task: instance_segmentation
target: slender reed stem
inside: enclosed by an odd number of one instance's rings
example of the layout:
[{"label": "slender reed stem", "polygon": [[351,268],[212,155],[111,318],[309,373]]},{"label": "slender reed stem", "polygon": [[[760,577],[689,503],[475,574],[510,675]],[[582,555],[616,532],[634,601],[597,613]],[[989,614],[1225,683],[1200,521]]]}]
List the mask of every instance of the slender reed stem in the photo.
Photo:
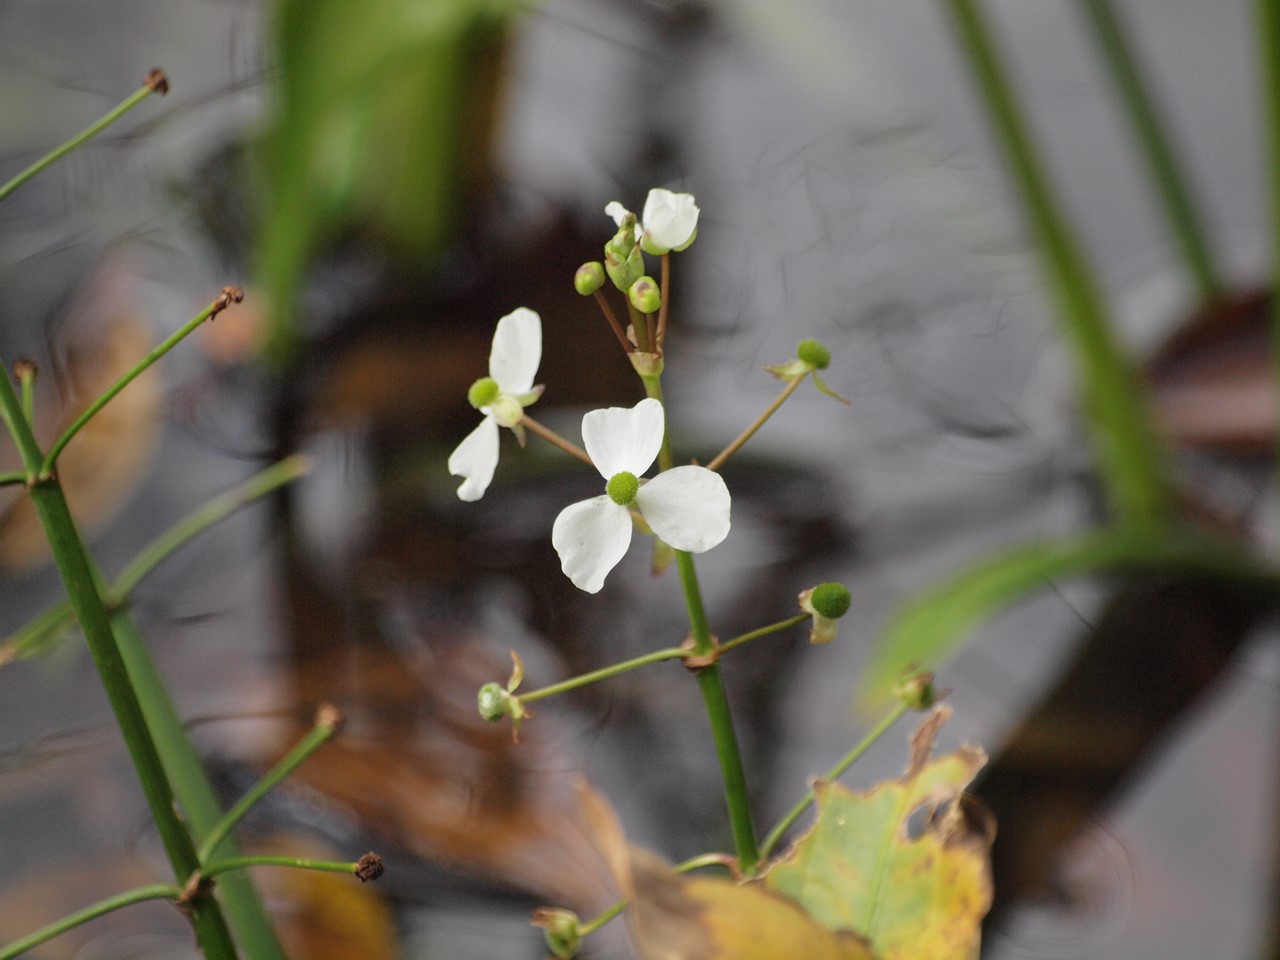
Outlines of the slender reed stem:
[{"label": "slender reed stem", "polygon": [[216,850],[234,827],[253,807],[322,745],[334,735],[341,723],[341,715],[335,708],[325,705],[318,710],[315,725],[283,758],[264,775],[206,835],[199,848],[199,861],[203,864],[211,861]]},{"label": "slender reed stem", "polygon": [[648,318],[632,305],[628,296],[628,310],[631,324],[636,340],[637,349],[642,352],[654,352],[647,320]]},{"label": "slender reed stem", "polygon": [[1085,404],[1100,470],[1113,505],[1125,519],[1147,525],[1162,525],[1171,517],[1173,501],[1163,468],[1163,455],[1148,420],[1139,389],[1115,341],[1098,285],[1066,220],[1054,199],[1043,167],[1035,151],[998,54],[976,0],[945,0],[972,72],[1006,155],[1055,292],[1063,335],[1075,353],[1085,396]]},{"label": "slender reed stem", "polygon": [[189,335],[205,321],[214,317],[234,303],[240,302],[244,295],[238,288],[226,287],[220,296],[187,322],[177,331],[152,350],[129,371],[121,377],[89,406],[58,439],[44,459],[39,474],[42,478],[50,475],[54,470],[58,457],[66,446],[83,427],[109,402],[142,373]]},{"label": "slender reed stem", "polygon": [[27,480],[27,475],[25,471],[16,470],[0,473],[0,486],[25,484]]},{"label": "slender reed stem", "polygon": [[0,960],[11,960],[54,938],[74,928],[104,915],[137,903],[160,899],[177,900],[181,893],[176,886],[165,884],[155,884],[140,887],[102,900],[77,912],[62,918],[19,940],[0,948]]},{"label": "slender reed stem", "polygon": [[777,398],[733,441],[707,465],[707,469],[718,470],[724,462],[746,443],[798,388],[801,383],[805,380],[805,376],[798,376],[788,382]]},{"label": "slender reed stem", "polygon": [[79,147],[115,122],[153,93],[164,94],[167,90],[167,82],[159,71],[151,71],[142,87],[97,121],[78,134],[45,155],[5,183],[0,188],[0,202],[24,183],[67,154]]},{"label": "slender reed stem", "polygon": [[627,338],[623,328],[611,306],[601,290],[597,290],[594,296],[615,335],[626,353],[633,353],[636,348]]},{"label": "slender reed stem", "polygon": [[1094,40],[1111,74],[1115,88],[1128,115],[1129,123],[1149,170],[1166,218],[1177,242],[1202,302],[1211,302],[1221,291],[1221,279],[1183,170],[1135,57],[1123,24],[1112,0],[1081,0],[1080,7],[1092,28]]},{"label": "slender reed stem", "polygon": [[[726,803],[740,869],[745,874],[751,874],[758,860],[744,771],[728,702],[718,665],[713,663],[697,671],[696,677],[708,716],[721,772]],[[714,642],[703,604],[693,558],[688,552],[674,550],[676,563],[686,602],[695,654],[706,655],[713,653]],[[642,378],[647,394],[665,405],[660,376],[646,376]],[[668,432],[665,428],[659,455],[659,466],[664,471],[674,466]]]},{"label": "slender reed stem", "polygon": [[595,465],[586,451],[564,438],[554,431],[525,414],[521,419],[520,424],[539,436],[590,466]]},{"label": "slender reed stem", "polygon": [[231,858],[213,863],[201,871],[203,877],[209,878],[232,871],[265,866],[290,868],[353,875],[360,866],[358,862],[337,862],[313,860],[286,856],[271,856],[246,856]]},{"label": "slender reed stem", "polygon": [[[187,878],[199,865],[192,840],[175,810],[173,790],[162,763],[100,597],[94,573],[55,475],[29,485],[30,495],[83,632],[137,773],[150,811],[176,877]],[[237,956],[217,901],[209,897],[198,897],[190,903],[191,920],[207,957],[220,960]],[[43,460],[29,424],[22,418],[20,403],[7,376],[0,376],[0,408],[29,473],[37,473]]]},{"label": "slender reed stem", "polygon": [[[823,779],[830,781],[836,780],[841,776],[881,737],[911,708],[906,703],[899,703],[884,717],[834,766],[829,770]],[[785,834],[814,802],[814,795],[811,788],[803,798],[794,805],[769,832],[761,844],[760,851],[761,857],[767,859]]]},{"label": "slender reed stem", "polygon": [[14,372],[20,388],[20,401],[23,413],[27,421],[34,429],[35,423],[35,395],[34,391],[36,376],[36,367],[32,362],[20,360],[14,366]]},{"label": "slender reed stem", "polygon": [[736,637],[720,645],[718,649],[719,653],[723,654],[755,639],[782,631],[811,619],[811,614],[803,613],[782,621],[762,627]]},{"label": "slender reed stem", "polygon": [[664,352],[665,337],[667,327],[669,307],[670,258],[669,252],[661,255],[661,269],[660,288],[661,304],[658,319],[656,338],[656,352],[660,354]]},{"label": "slender reed stem", "polygon": [[520,703],[528,703],[584,687],[593,683],[620,675],[634,669],[655,663],[678,659],[683,659],[689,655],[689,650],[682,648],[665,648],[561,681],[518,696]]}]

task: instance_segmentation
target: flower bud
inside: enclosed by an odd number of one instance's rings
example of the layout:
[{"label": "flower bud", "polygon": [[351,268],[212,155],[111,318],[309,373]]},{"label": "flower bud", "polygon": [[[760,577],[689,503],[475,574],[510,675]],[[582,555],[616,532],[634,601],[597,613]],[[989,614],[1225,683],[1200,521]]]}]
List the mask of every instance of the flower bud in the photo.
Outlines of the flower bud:
[{"label": "flower bud", "polygon": [[577,954],[581,947],[582,936],[580,918],[573,912],[566,909],[544,907],[534,911],[532,920],[533,926],[542,927],[547,945],[557,960],[569,960]]},{"label": "flower bud", "polygon": [[643,314],[651,314],[657,312],[661,305],[661,293],[657,282],[648,276],[642,276],[630,286],[628,293],[631,304]]},{"label": "flower bud", "polygon": [[829,349],[816,339],[809,338],[800,342],[797,348],[796,354],[799,359],[812,369],[824,370],[830,365],[831,357]]},{"label": "flower bud", "polygon": [[499,722],[508,714],[510,694],[498,683],[493,681],[483,684],[478,693],[477,700],[479,713],[484,720],[491,722]]},{"label": "flower bud", "polygon": [[468,401],[473,408],[479,409],[490,404],[497,399],[501,391],[497,382],[491,377],[485,377],[475,381],[468,390]]},{"label": "flower bud", "polygon": [[834,583],[824,583],[799,594],[798,601],[801,608],[812,616],[810,642],[815,644],[828,643],[835,639],[838,629],[837,620],[844,616],[851,604],[851,596],[845,585]]},{"label": "flower bud", "polygon": [[928,710],[941,697],[934,684],[934,674],[926,671],[917,671],[903,676],[894,687],[894,693],[912,709],[918,711]]},{"label": "flower bud", "polygon": [[581,296],[592,296],[605,282],[606,277],[603,264],[597,261],[582,264],[574,274],[574,287]]}]

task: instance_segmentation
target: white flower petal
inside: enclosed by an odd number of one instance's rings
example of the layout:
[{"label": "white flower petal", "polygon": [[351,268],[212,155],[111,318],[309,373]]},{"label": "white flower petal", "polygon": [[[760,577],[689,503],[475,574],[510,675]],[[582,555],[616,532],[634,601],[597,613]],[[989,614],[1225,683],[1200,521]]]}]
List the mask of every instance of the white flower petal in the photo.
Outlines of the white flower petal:
[{"label": "white flower petal", "polygon": [[583,416],[582,431],[584,445],[594,464],[606,480],[623,471],[631,472],[638,477],[646,471],[656,458],[661,446],[664,430],[664,416],[661,402],[647,397],[632,408],[611,407],[592,411]]},{"label": "white flower petal", "polygon": [[629,511],[605,495],[570,505],[560,512],[553,525],[552,542],[561,559],[562,570],[579,589],[589,593],[596,593],[602,588],[606,576],[626,553],[631,539],[633,525]]},{"label": "white flower petal", "polygon": [[697,226],[699,211],[692,194],[676,193],[656,187],[650,191],[647,197],[642,218],[646,243],[650,248],[667,251],[685,246],[693,236]]},{"label": "white flower petal", "polygon": [[636,496],[636,506],[655,534],[675,549],[697,553],[711,549],[723,541],[730,530],[730,495],[720,474],[699,466],[680,466],[664,472],[641,486]]},{"label": "white flower petal", "polygon": [[457,491],[460,499],[469,502],[478,500],[483,496],[493,477],[499,456],[499,427],[492,417],[486,416],[475,430],[466,437],[451,454],[448,461],[448,469],[451,475],[465,477],[464,481]]},{"label": "white flower petal", "polygon": [[611,201],[604,209],[605,214],[611,217],[614,221],[616,225],[620,227],[624,218],[631,212],[618,201]]},{"label": "white flower petal", "polygon": [[515,395],[527,393],[531,390],[540,363],[542,347],[541,323],[538,313],[526,307],[521,307],[499,319],[493,341],[489,361],[489,374],[498,384],[503,393]]}]

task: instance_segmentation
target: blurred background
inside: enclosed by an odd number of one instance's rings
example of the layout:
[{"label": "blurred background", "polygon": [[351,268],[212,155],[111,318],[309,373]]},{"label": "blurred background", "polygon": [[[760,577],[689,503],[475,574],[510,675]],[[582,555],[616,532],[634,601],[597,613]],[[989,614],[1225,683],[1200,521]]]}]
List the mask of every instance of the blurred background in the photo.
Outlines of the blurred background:
[{"label": "blurred background", "polygon": [[[634,549],[599,596],[580,595],[559,573],[548,531],[561,506],[595,492],[595,479],[544,445],[505,445],[495,484],[480,504],[460,504],[444,461],[474,423],[465,388],[483,372],[495,320],[521,304],[541,312],[546,340],[537,417],[574,437],[584,409],[638,400],[640,389],[594,306],[572,292],[571,273],[609,238],[608,200],[639,210],[652,185],[693,192],[702,210],[697,243],[675,258],[666,386],[679,449],[706,461],[774,397],[777,383],[758,368],[790,358],[799,339],[817,336],[835,355],[827,379],[851,407],[804,388],[724,472],[735,499],[731,539],[699,562],[714,627],[722,638],[792,614],[796,592],[825,579],[846,581],[855,599],[837,645],[809,650],[801,633],[763,640],[725,666],[762,830],[872,722],[855,697],[864,666],[901,604],[995,549],[1093,528],[1105,513],[1050,295],[943,5],[919,0],[661,2],[449,0],[137,1],[123,6],[74,1],[0,6],[0,176],[8,176],[121,100],[153,65],[165,68],[173,89],[19,191],[0,208],[0,357],[32,356],[42,368],[40,406],[54,424],[231,282],[248,294],[145,378],[66,486],[107,572],[207,498],[295,449],[314,457],[314,471],[283,495],[241,513],[185,548],[139,587],[131,608],[223,790],[236,797],[328,699],[353,722],[245,825],[251,845],[354,857],[372,844],[390,864],[378,891],[263,877],[298,956],[540,958],[545,952],[528,910],[562,902],[588,915],[612,901],[575,810],[572,783],[581,771],[615,803],[631,837],[676,859],[730,846],[702,705],[677,666],[659,666],[540,705],[520,747],[474,716],[474,691],[522,653],[535,686],[679,640],[686,628],[675,578],[648,580],[646,551]],[[983,951],[990,958],[1271,956],[1274,949],[1276,650],[1267,600],[1240,586],[1170,575],[1056,580],[967,633],[940,677],[956,710],[943,744],[981,743],[994,759],[979,791],[997,811],[996,910]],[[1265,555],[1277,546],[1265,506],[1274,415],[1262,327],[1267,227],[1254,30],[1247,3],[1128,0],[1117,5],[1197,201],[1222,287],[1208,304],[1182,264],[1076,1],[986,7],[1062,203],[1098,273],[1119,341],[1143,361],[1189,509]],[[164,870],[90,661],[75,638],[0,669],[0,939]],[[11,634],[61,595],[27,515],[13,499],[0,501],[0,633]],[[189,933],[162,907],[138,907],[49,944],[41,957],[141,957],[190,954]],[[858,787],[900,772],[907,757],[904,723],[849,774]],[[1183,350],[1194,316],[1228,318],[1211,351]],[[588,943],[588,956],[626,955],[617,930]]]}]

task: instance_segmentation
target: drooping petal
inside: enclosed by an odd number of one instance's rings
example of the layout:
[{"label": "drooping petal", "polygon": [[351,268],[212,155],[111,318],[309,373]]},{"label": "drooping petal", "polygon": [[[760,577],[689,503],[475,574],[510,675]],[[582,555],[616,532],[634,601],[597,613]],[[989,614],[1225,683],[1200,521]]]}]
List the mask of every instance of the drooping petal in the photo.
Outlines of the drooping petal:
[{"label": "drooping petal", "polygon": [[642,217],[646,246],[659,252],[682,248],[692,239],[697,226],[699,211],[693,195],[656,188],[649,191]]},{"label": "drooping petal", "polygon": [[605,214],[612,218],[617,226],[621,226],[623,219],[631,212],[619,201],[611,201],[604,209]]},{"label": "drooping petal", "polygon": [[561,560],[562,570],[579,589],[589,593],[596,593],[602,588],[606,576],[626,553],[632,536],[632,521],[629,511],[605,495],[570,505],[560,512],[553,525],[552,542]]},{"label": "drooping petal", "polygon": [[489,362],[490,376],[497,382],[503,393],[516,395],[531,391],[541,358],[542,342],[540,315],[527,307],[520,307],[500,319],[493,339]]},{"label": "drooping petal", "polygon": [[478,500],[483,496],[493,477],[499,457],[499,427],[492,417],[486,416],[481,422],[458,446],[449,457],[448,468],[451,475],[465,478],[457,492],[460,499],[469,502]]},{"label": "drooping petal", "polygon": [[697,553],[706,551],[722,542],[729,532],[731,499],[726,486],[719,474],[699,466],[680,466],[664,472],[641,486],[636,497],[636,506],[655,534],[675,549]]},{"label": "drooping petal", "polygon": [[607,481],[619,472],[628,471],[640,477],[655,460],[660,449],[664,431],[664,416],[661,402],[647,397],[631,408],[612,407],[592,411],[583,416],[582,431],[584,445],[594,464]]}]

